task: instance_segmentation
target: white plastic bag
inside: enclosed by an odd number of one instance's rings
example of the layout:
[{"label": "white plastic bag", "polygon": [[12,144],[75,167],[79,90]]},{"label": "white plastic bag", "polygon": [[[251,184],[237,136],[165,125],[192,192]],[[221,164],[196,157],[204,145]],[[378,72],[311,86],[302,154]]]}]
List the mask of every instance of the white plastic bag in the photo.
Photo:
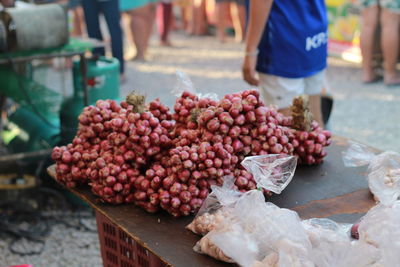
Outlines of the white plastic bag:
[{"label": "white plastic bag", "polygon": [[[400,241],[400,201],[389,207],[379,205],[370,211],[360,224],[360,241],[351,240],[349,231],[350,225],[346,224],[340,224],[328,219],[313,219],[301,221],[297,213],[287,209],[282,209],[271,203],[266,203],[262,192],[255,190],[251,190],[240,196],[231,207],[229,219],[223,221],[214,229],[210,232],[196,245],[197,251],[204,253],[225,261],[233,261],[244,267],[338,267],[396,266],[399,261]],[[381,230],[382,226],[387,228],[387,232]],[[379,220],[385,220],[384,224]]]},{"label": "white plastic bag", "polygon": [[[376,156],[367,147],[356,144],[343,154],[350,166],[360,166],[364,164],[369,164],[368,182],[371,190],[381,202],[369,211],[359,224],[359,240],[354,240],[350,238],[349,224],[340,224],[328,219],[313,219],[301,221],[297,213],[293,211],[280,208],[271,203],[265,203],[265,198],[260,190],[252,190],[234,197],[222,197],[217,188],[215,192],[222,199],[228,199],[229,215],[206,236],[207,245],[214,250],[218,257],[233,261],[244,267],[363,267],[371,266],[376,267],[386,267],[398,266],[400,261],[400,215],[399,184],[400,154],[393,152],[385,152]],[[277,170],[278,174],[283,176],[287,172],[290,181],[290,171],[286,172],[272,161],[258,158],[243,161],[252,173],[258,173],[258,182],[275,175],[272,170]],[[267,179],[268,183],[274,183]],[[209,247],[203,247],[206,251]]]},{"label": "white plastic bag", "polygon": [[218,95],[214,93],[210,93],[204,94],[198,93],[193,84],[189,76],[185,73],[183,71],[177,70],[176,73],[177,79],[177,83],[175,87],[171,92],[177,97],[180,97],[184,91],[190,92],[191,93],[195,95],[199,98],[209,98],[213,100],[218,100]]},{"label": "white plastic bag", "polygon": [[195,246],[194,250],[199,253],[206,254],[212,257],[225,262],[236,262],[244,266],[249,266],[254,260],[258,251],[256,243],[252,238],[251,232],[246,232],[243,225],[238,221],[233,210],[236,204],[244,194],[234,190],[234,177],[226,177],[222,187],[213,186],[211,192],[204,203],[195,219],[187,228],[198,234],[206,234]]},{"label": "white plastic bag", "polygon": [[258,187],[264,188],[277,194],[279,194],[283,191],[293,178],[297,164],[297,158],[293,156],[284,155],[278,154],[270,154],[266,155],[246,157],[241,163],[244,168],[253,175]]},{"label": "white plastic bag", "polygon": [[[279,194],[289,183],[293,177],[297,163],[297,158],[292,156],[271,154],[267,155],[247,157],[242,161],[242,165],[252,174],[258,186]],[[212,193],[207,197],[195,218],[186,228],[197,234],[204,235],[213,229],[223,220],[229,216],[231,206],[244,194],[235,190],[234,177],[224,177],[224,184],[222,187],[212,186]],[[256,203],[261,203],[261,207],[265,208],[265,198],[262,196]],[[248,209],[254,209],[254,207],[245,207]]]},{"label": "white plastic bag", "polygon": [[[240,244],[232,244],[234,241],[239,242],[240,240],[234,238],[230,239],[229,244],[226,243],[228,233],[221,237],[218,228],[212,232],[212,238],[213,242],[217,247],[221,248],[224,254],[227,255],[240,265],[245,267],[260,264],[264,261],[274,265],[277,261],[278,266],[310,266],[308,265],[298,265],[298,263],[307,261],[307,256],[311,246],[305,231],[301,226],[300,219],[296,212],[286,209],[281,209],[271,203],[265,203],[265,198],[261,191],[256,190],[252,190],[243,194],[235,204],[232,213],[230,224],[241,229],[246,235],[246,247],[241,251],[236,247]],[[250,254],[249,250],[249,246],[255,249]],[[277,255],[270,255],[275,253]],[[252,246],[247,244],[253,244]]]},{"label": "white plastic bag", "polygon": [[215,186],[211,186],[212,192],[207,196],[195,218],[186,228],[190,230],[196,234],[204,235],[216,228],[216,226],[226,219],[229,219],[231,212],[230,210],[233,204],[239,199],[242,194],[241,192],[235,190],[234,178],[230,176],[226,176],[224,179],[224,183],[222,187]]},{"label": "white plastic bag", "polygon": [[342,156],[344,164],[347,167],[358,167],[368,165],[375,156],[375,154],[373,150],[369,147],[363,144],[352,141],[349,141],[350,145],[350,146],[347,150],[342,152]]},{"label": "white plastic bag", "polygon": [[382,204],[379,204],[371,209],[363,218],[360,223],[358,228],[359,236],[359,242],[371,245],[379,249],[381,257],[381,264],[384,266],[398,266],[400,262],[400,201],[395,201],[389,207]]},{"label": "white plastic bag", "polygon": [[350,239],[349,228],[350,225],[342,225],[328,219],[317,219],[312,219],[301,222],[306,230],[312,245],[310,256],[311,261],[318,267],[329,267],[333,266],[340,267],[351,267],[355,266],[359,267],[370,266],[375,263],[379,256],[377,249],[367,244],[364,244]]},{"label": "white plastic bag", "polygon": [[[211,236],[213,232],[211,231],[206,235],[199,240],[194,247],[193,250],[198,253],[207,255],[218,260],[230,263],[234,263],[234,262],[230,257],[223,253],[222,249],[214,244],[212,240],[210,238],[210,234]],[[242,243],[240,243],[241,245],[242,247]]]},{"label": "white plastic bag", "polygon": [[[221,249],[222,253],[242,266],[251,266],[257,257],[259,252],[256,240],[255,240],[253,235],[245,231],[241,225],[237,224],[230,224],[226,221],[223,226],[220,225],[219,227],[208,234],[210,240],[214,244]],[[225,225],[229,225],[229,231],[221,231],[221,227],[225,227]]]},{"label": "white plastic bag", "polygon": [[368,182],[370,190],[378,201],[385,205],[389,205],[400,198],[400,153],[390,151],[375,155],[372,150],[366,146],[353,142],[349,149],[343,153],[343,160],[346,166],[359,166],[368,165]]},{"label": "white plastic bag", "polygon": [[245,193],[236,203],[233,212],[233,217],[237,218],[238,221],[252,232],[256,233],[257,237],[260,241],[265,243],[271,248],[273,248],[274,244],[280,240],[285,238],[296,243],[304,243],[305,246],[309,246],[307,239],[307,235],[301,225],[301,220],[296,212],[288,209],[280,208],[271,203],[265,203],[265,198],[261,191],[256,190],[252,190]]}]

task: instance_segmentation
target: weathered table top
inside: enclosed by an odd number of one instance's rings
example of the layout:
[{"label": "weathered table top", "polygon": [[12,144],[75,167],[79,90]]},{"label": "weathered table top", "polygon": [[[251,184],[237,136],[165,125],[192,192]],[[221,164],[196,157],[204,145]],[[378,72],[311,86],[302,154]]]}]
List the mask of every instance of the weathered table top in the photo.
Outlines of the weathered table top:
[{"label": "weathered table top", "polygon": [[[334,136],[332,145],[327,149],[328,155],[324,163],[318,166],[300,167],[296,170],[294,178],[282,194],[273,196],[270,201],[281,207],[290,208],[298,212],[301,218],[328,217],[338,222],[353,222],[359,218],[375,204],[367,186],[366,176],[366,167],[352,168],[347,168],[343,165],[341,152],[347,149],[349,145],[346,139]],[[111,206],[96,201],[96,197],[92,195],[89,188],[79,188],[71,191],[88,203],[96,210],[123,229],[136,241],[159,257],[165,262],[174,266],[225,266],[229,265],[218,262],[207,256],[197,254],[191,249],[200,238],[184,228],[194,217],[175,219],[166,213],[150,214],[137,207],[130,205]],[[54,166],[50,166],[49,174],[54,177]]]}]

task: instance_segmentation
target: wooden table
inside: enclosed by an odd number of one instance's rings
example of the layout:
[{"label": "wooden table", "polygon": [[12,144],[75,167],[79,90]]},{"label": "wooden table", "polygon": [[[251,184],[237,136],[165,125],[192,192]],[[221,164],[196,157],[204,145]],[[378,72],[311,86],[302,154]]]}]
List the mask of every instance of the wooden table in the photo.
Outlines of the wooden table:
[{"label": "wooden table", "polygon": [[[347,149],[349,145],[347,139],[334,136],[332,145],[328,149],[328,155],[324,163],[318,166],[299,167],[292,181],[281,195],[274,196],[269,200],[281,207],[290,208],[298,212],[301,218],[328,217],[338,222],[353,222],[359,218],[375,204],[367,186],[366,175],[366,167],[352,168],[347,168],[343,165],[341,152]],[[191,249],[200,238],[184,228],[188,225],[194,217],[175,219],[166,213],[150,214],[137,207],[129,205],[112,206],[96,202],[96,197],[92,195],[89,188],[72,189],[71,191],[88,203],[99,213],[121,228],[138,243],[159,257],[163,262],[175,266],[203,267],[208,266],[228,266],[228,264],[218,262],[207,256],[197,254]],[[54,165],[48,169],[50,174],[54,177]]]}]

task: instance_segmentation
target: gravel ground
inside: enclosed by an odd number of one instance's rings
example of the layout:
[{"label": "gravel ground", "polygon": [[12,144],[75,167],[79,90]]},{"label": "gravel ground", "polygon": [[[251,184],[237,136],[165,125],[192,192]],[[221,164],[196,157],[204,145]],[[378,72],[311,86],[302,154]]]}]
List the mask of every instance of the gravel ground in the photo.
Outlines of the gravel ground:
[{"label": "gravel ground", "polygon": [[[0,266],[16,265],[21,264],[30,264],[35,267],[90,267],[102,266],[102,261],[100,255],[100,247],[97,233],[83,231],[79,231],[75,229],[66,227],[63,225],[57,225],[52,228],[51,235],[47,238],[43,252],[39,255],[23,256],[11,253],[8,248],[11,239],[7,238],[0,240]],[[91,219],[92,223],[95,223],[95,219]]]},{"label": "gravel ground", "polygon": [[[143,63],[135,62],[127,62],[127,82],[121,87],[123,97],[133,89],[146,94],[149,100],[160,97],[162,101],[171,106],[173,102],[174,96],[170,91],[176,87],[176,70],[181,70],[190,76],[198,93],[214,92],[221,96],[225,94],[250,88],[241,80],[240,66],[242,57],[243,45],[234,43],[219,44],[213,37],[189,37],[176,33],[171,36],[174,43],[173,48],[159,47],[154,39],[149,52],[149,60]],[[366,86],[359,82],[360,72],[359,65],[348,63],[335,59],[329,59],[329,67],[327,73],[329,85],[332,94],[335,100],[335,104],[330,123],[330,128],[335,134],[351,138],[384,150],[392,150],[400,152],[400,143],[396,137],[400,132],[399,116],[400,112],[400,87],[394,88],[387,88],[381,83]],[[44,252],[38,256],[27,256],[23,257],[11,254],[8,249],[9,239],[0,239],[0,267],[15,264],[30,263],[36,267],[47,266],[101,266],[101,261],[98,238],[96,233],[78,231],[58,224],[47,239]],[[68,88],[71,83],[68,79],[64,83]],[[48,75],[47,79],[54,80],[53,75]],[[94,223],[94,218],[90,221]]]}]

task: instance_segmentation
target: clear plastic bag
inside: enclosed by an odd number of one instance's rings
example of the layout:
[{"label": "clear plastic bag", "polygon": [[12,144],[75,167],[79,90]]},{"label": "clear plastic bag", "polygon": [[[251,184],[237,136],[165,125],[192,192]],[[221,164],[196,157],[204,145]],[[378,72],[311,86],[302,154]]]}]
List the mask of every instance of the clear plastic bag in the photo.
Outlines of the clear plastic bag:
[{"label": "clear plastic bag", "polygon": [[384,266],[398,266],[400,261],[400,201],[395,201],[391,206],[387,206],[379,204],[371,209],[363,218],[359,225],[358,231],[359,233],[359,242],[370,245],[379,249],[381,259],[380,263]]},{"label": "clear plastic bag", "polygon": [[[230,263],[234,263],[235,261],[230,258],[230,257],[226,255],[220,247],[216,246],[210,238],[210,234],[212,237],[212,231],[206,235],[201,238],[196,244],[193,249],[194,251],[198,253],[207,255],[218,260]],[[240,247],[242,247],[242,242],[239,242],[241,243]],[[241,241],[243,240],[243,237],[241,237]],[[227,242],[229,242],[228,239]],[[236,244],[238,243],[233,243]]]},{"label": "clear plastic bag", "polygon": [[190,230],[196,234],[204,235],[216,228],[216,226],[222,222],[223,220],[228,219],[231,213],[230,209],[235,202],[241,197],[242,193],[235,190],[234,177],[228,176],[224,178],[224,183],[222,187],[214,186],[211,187],[212,191],[205,200],[195,218],[186,228]]},{"label": "clear plastic bag", "polygon": [[273,244],[284,238],[297,243],[303,242],[307,243],[307,237],[305,232],[301,225],[301,220],[296,212],[288,209],[280,208],[273,204],[265,201],[265,198],[261,191],[257,190],[252,190],[245,193],[235,204],[233,212],[233,216],[237,221],[248,229],[248,232],[252,232],[256,233],[258,239],[262,242],[266,241],[268,247],[273,248]]},{"label": "clear plastic bag", "polygon": [[236,262],[242,266],[251,266],[255,258],[257,258],[259,252],[256,240],[254,240],[253,236],[245,231],[242,226],[238,224],[230,223],[226,221],[216,229],[207,234],[205,237],[209,238],[210,241],[221,250],[221,255],[224,255],[229,258],[232,262]]},{"label": "clear plastic bag", "polygon": [[[251,266],[255,260],[260,259],[260,251],[258,247],[257,229],[258,223],[253,221],[255,212],[259,212],[260,214],[264,214],[263,208],[265,207],[265,199],[262,193],[256,190],[252,190],[241,195],[230,207],[230,220],[225,220],[212,231],[208,233],[205,237],[209,238],[213,245],[221,249],[222,253],[237,263],[242,266]],[[251,209],[249,209],[249,201],[253,204]],[[246,207],[245,211],[242,209]]]},{"label": "clear plastic bag", "polygon": [[293,178],[297,164],[297,158],[293,156],[290,156],[278,154],[269,154],[271,155],[266,155],[246,157],[241,163],[244,168],[253,175],[258,187],[264,188],[277,194],[279,194],[283,191]]},{"label": "clear plastic bag", "polygon": [[329,267],[333,266],[342,267],[350,267],[355,266],[362,267],[370,266],[379,258],[378,251],[373,247],[367,244],[364,244],[357,241],[352,241],[350,237],[348,224],[340,224],[328,219],[315,219],[306,220],[302,222],[303,225],[306,230],[312,245],[310,256],[311,261],[318,267]]},{"label": "clear plastic bag", "polygon": [[[289,183],[293,177],[297,163],[296,157],[284,155],[278,155],[272,154],[267,155],[247,157],[242,161],[242,165],[252,174],[258,186],[279,194]],[[224,184],[222,187],[212,186],[212,193],[207,197],[195,218],[186,228],[199,235],[204,235],[213,229],[223,220],[229,217],[232,205],[244,194],[235,190],[234,177],[224,177]],[[262,199],[257,200],[255,203],[261,203],[261,207],[265,207],[265,199],[262,195]],[[247,208],[254,209],[254,207],[245,207]]]},{"label": "clear plastic bag", "polygon": [[366,145],[352,141],[349,141],[350,145],[349,149],[345,151],[342,152],[342,156],[343,162],[346,167],[357,167],[364,166],[368,165],[375,156],[376,156],[374,152],[371,148],[366,146]]},{"label": "clear plastic bag", "polygon": [[193,94],[195,94],[197,93],[195,88],[191,80],[187,74],[179,70],[177,70],[176,73],[177,79],[177,83],[175,87],[171,92],[177,97],[180,97],[184,91],[187,91]]},{"label": "clear plastic bag", "polygon": [[239,260],[235,261],[242,266],[252,266],[254,258],[256,258],[258,254],[258,250],[257,243],[253,240],[251,236],[246,233],[240,228],[235,231],[232,231],[223,233],[215,234],[212,231],[210,234],[210,238],[213,243],[217,243],[223,252],[227,251],[230,253],[226,255],[232,259],[232,258],[239,254],[244,255]]},{"label": "clear plastic bag", "polygon": [[271,203],[265,203],[265,199],[261,191],[256,190],[252,190],[243,194],[238,200],[234,206],[230,223],[231,227],[236,227],[242,231],[242,236],[246,235],[246,241],[242,251],[239,249],[240,243],[240,239],[228,236],[232,233],[226,232],[223,233],[219,232],[219,227],[210,233],[213,244],[222,249],[223,253],[242,266],[250,266],[263,264],[269,262],[268,264],[279,264],[275,266],[312,266],[310,265],[301,265],[300,262],[307,262],[307,258],[308,252],[311,247],[306,234],[300,223],[301,221],[296,212],[286,209],[281,209]]},{"label": "clear plastic bag", "polygon": [[[212,216],[214,221],[210,223],[207,227],[201,228],[201,224],[195,228],[195,230],[207,229],[209,231],[203,231],[206,235],[195,245],[194,250],[199,253],[206,254],[219,260],[227,262],[236,262],[243,266],[250,266],[258,253],[257,245],[252,235],[253,231],[249,231],[249,226],[246,230],[246,225],[241,223],[235,215],[238,214],[232,210],[237,209],[236,204],[245,194],[233,190],[234,186],[233,181],[233,176],[225,180],[223,187],[212,187],[213,191],[207,198],[195,219],[188,227],[196,222],[199,225],[199,219],[201,223],[206,223],[205,218]],[[219,215],[218,212],[225,212],[221,219],[215,217]],[[262,197],[264,200],[263,194],[257,191]],[[256,210],[258,203],[254,203]]]},{"label": "clear plastic bag", "polygon": [[218,100],[218,95],[214,93],[209,93],[205,94],[197,93],[197,91],[194,86],[189,76],[185,73],[183,71],[177,70],[176,73],[177,79],[177,83],[174,89],[170,92],[177,97],[180,97],[184,91],[190,92],[191,93],[195,95],[199,98],[208,98],[214,100]]},{"label": "clear plastic bag", "polygon": [[[328,219],[313,219],[301,221],[296,212],[278,207],[271,203],[266,203],[263,194],[256,189],[243,194],[234,204],[231,210],[230,220],[225,220],[205,236],[195,247],[198,251],[228,262],[233,261],[244,267],[329,267],[333,266],[338,267],[395,266],[400,260],[400,241],[400,205],[398,201],[390,207],[379,205],[370,211],[360,224],[360,241],[351,240],[349,231],[350,225],[346,224],[340,224]],[[382,231],[382,227],[386,227],[386,231]]]},{"label": "clear plastic bag", "polygon": [[373,159],[370,164],[369,167],[368,181],[370,190],[374,195],[382,204],[386,205],[390,205],[399,198],[400,194],[400,154],[393,152],[384,152]]},{"label": "clear plastic bag", "polygon": [[[372,150],[362,151],[369,148],[355,145],[344,154],[344,159],[349,161],[351,166],[360,166],[364,164],[369,164],[369,170],[368,179],[371,190],[382,201],[378,205],[371,209],[361,221],[358,228],[359,240],[350,239],[350,224],[340,224],[328,219],[313,219],[301,221],[297,213],[287,209],[282,209],[271,203],[265,203],[265,198],[260,190],[252,190],[232,198],[232,193],[228,193],[229,197],[223,197],[219,192],[220,188],[215,188],[216,198],[228,199],[229,215],[218,225],[203,238],[218,257],[228,259],[246,267],[337,267],[398,266],[400,261],[400,201],[396,200],[399,195],[398,172],[400,164],[400,155],[394,152],[386,152],[374,156]],[[273,169],[278,165],[260,160],[243,162],[254,172],[258,172],[263,179],[270,177]],[[203,252],[209,249],[203,244]],[[280,169],[279,174],[286,173]]]},{"label": "clear plastic bag", "polygon": [[400,153],[390,151],[375,155],[372,150],[366,146],[353,142],[349,149],[343,153],[343,160],[346,166],[359,166],[368,165],[368,182],[370,190],[378,201],[385,205],[389,205],[400,198]]}]

